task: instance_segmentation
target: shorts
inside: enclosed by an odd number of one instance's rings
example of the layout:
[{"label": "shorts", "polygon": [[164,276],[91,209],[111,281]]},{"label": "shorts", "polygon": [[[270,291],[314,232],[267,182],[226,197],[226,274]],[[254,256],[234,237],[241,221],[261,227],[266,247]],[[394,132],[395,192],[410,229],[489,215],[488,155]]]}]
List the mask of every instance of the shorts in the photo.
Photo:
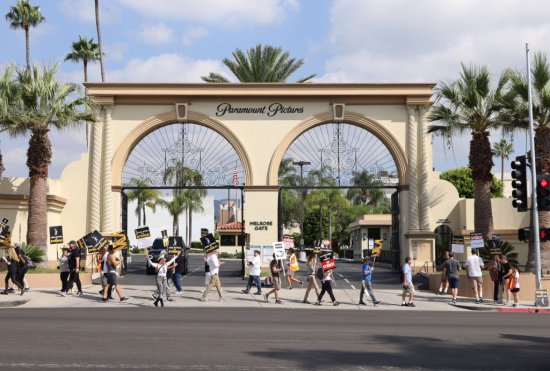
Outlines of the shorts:
[{"label": "shorts", "polygon": [[476,287],[476,285],[481,286],[482,286],[483,282],[483,279],[480,275],[479,277],[471,277],[469,278],[472,288]]},{"label": "shorts", "polygon": [[272,277],[273,279],[273,285],[274,289],[280,290],[281,288],[281,281],[280,277]]},{"label": "shorts", "polygon": [[114,271],[113,273],[107,273],[107,284],[110,285],[116,285],[117,283],[117,275]]},{"label": "shorts", "polygon": [[449,287],[453,289],[458,289],[459,287],[459,278],[457,277],[450,276],[448,277],[449,283]]},{"label": "shorts", "polygon": [[289,269],[287,273],[288,276],[290,277],[294,277],[295,273],[296,272]]},{"label": "shorts", "polygon": [[414,285],[412,284],[408,285],[406,286],[408,287],[403,287],[403,292],[404,294],[408,293],[413,294],[415,293]]},{"label": "shorts", "polygon": [[101,278],[101,282],[102,286],[106,286],[107,284],[107,273],[103,273]]},{"label": "shorts", "polygon": [[520,288],[513,288],[510,290],[512,293],[516,293],[520,291]]},{"label": "shorts", "polygon": [[211,279],[211,275],[210,272],[205,272],[205,285],[208,285],[209,284]]}]

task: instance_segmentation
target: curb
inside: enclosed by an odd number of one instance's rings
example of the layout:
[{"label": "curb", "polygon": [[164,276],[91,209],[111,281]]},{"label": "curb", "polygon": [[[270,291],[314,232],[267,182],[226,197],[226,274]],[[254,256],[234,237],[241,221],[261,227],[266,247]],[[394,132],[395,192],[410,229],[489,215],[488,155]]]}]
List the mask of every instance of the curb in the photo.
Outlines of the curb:
[{"label": "curb", "polygon": [[515,307],[517,308],[498,308],[498,312],[513,313],[535,313],[550,314],[550,309],[534,308],[519,308]]},{"label": "curb", "polygon": [[14,307],[20,306],[24,304],[25,304],[31,300],[29,299],[25,299],[23,300],[18,300],[10,301],[0,302],[0,307],[7,307],[5,308]]}]

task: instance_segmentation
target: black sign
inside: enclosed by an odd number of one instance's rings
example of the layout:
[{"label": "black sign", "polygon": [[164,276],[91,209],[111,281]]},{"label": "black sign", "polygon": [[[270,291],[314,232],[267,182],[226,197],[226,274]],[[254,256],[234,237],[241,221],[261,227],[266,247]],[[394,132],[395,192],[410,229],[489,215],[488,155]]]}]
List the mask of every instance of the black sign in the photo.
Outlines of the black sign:
[{"label": "black sign", "polygon": [[59,244],[63,243],[63,233],[62,226],[51,226],[50,228],[49,226],[50,240],[50,244]]},{"label": "black sign", "polygon": [[128,246],[128,239],[126,234],[125,231],[120,231],[116,232],[112,232],[112,244],[114,249],[126,249]]},{"label": "black sign", "polygon": [[161,232],[162,242],[163,240],[163,245],[165,248],[169,246],[169,238],[167,234],[167,230],[162,230]]},{"label": "black sign", "polygon": [[94,253],[99,252],[100,249],[108,244],[108,241],[96,230],[86,235],[77,241],[79,248],[83,249],[87,248],[88,253]]},{"label": "black sign", "polygon": [[184,247],[184,242],[182,237],[178,236],[174,237],[175,236],[169,236],[168,239],[167,253],[170,254],[179,254],[179,253]]},{"label": "black sign", "polygon": [[216,240],[214,236],[211,233],[206,236],[200,238],[200,240],[204,248],[206,253],[209,253],[214,251],[219,248],[218,242]]},{"label": "black sign", "polygon": [[535,293],[535,305],[538,307],[549,307],[548,294],[546,289],[541,289],[543,290],[536,290]]},{"label": "black sign", "polygon": [[150,231],[148,226],[146,226],[139,228],[135,229],[135,231],[136,239],[140,239],[144,238],[149,237],[151,236]]},{"label": "black sign", "polygon": [[0,242],[3,243],[5,242],[6,237],[9,230],[9,228],[8,224],[9,220],[7,218],[3,218],[0,223]]},{"label": "black sign", "polygon": [[493,234],[491,242],[493,244],[492,245],[490,249],[491,253],[491,255],[502,255],[501,240],[500,236],[494,235]]}]

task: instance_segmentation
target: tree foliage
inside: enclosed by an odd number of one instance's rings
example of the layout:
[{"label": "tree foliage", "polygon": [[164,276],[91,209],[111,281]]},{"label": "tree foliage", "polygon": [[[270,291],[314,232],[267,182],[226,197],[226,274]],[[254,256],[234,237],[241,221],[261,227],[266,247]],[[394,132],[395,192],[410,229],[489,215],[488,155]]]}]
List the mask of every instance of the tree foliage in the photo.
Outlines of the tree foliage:
[{"label": "tree foliage", "polygon": [[[471,168],[466,167],[461,167],[449,170],[440,174],[440,179],[446,180],[453,184],[459,193],[459,196],[463,198],[473,198],[474,194],[474,185]],[[493,178],[491,186],[491,194],[493,198],[503,198],[503,185],[493,174]]]}]

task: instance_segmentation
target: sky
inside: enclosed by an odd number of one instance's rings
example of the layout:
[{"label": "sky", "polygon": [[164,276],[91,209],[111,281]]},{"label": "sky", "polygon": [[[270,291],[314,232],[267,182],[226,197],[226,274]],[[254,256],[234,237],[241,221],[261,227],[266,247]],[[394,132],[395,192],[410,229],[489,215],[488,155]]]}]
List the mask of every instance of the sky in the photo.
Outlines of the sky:
[{"label": "sky", "polygon": [[[290,52],[293,57],[305,59],[305,65],[290,78],[292,82],[310,74],[317,74],[314,82],[434,82],[457,79],[461,62],[488,66],[495,80],[508,67],[525,70],[525,44],[529,43],[531,51],[547,52],[550,45],[550,2],[530,0],[301,0],[101,0],[102,38],[105,52],[106,80],[110,82],[201,82],[200,77],[214,71],[231,77],[221,61],[237,48],[245,50],[259,43],[279,46]],[[31,58],[33,62],[49,64],[60,62],[58,78],[63,81],[83,83],[83,65],[62,61],[79,35],[96,38],[94,0],[31,0],[31,4],[40,6],[46,21],[30,31]],[[52,133],[53,154],[50,177],[58,179],[64,166],[87,150],[84,129]],[[0,4],[0,70],[11,64],[25,65],[24,31],[11,29],[3,17],[16,0],[2,0]],[[453,138],[453,150],[447,149],[445,140],[434,138],[434,169],[441,171],[467,165],[470,134]],[[29,174],[25,164],[28,138],[12,138],[0,133],[0,147],[6,169],[3,176],[25,177]],[[526,133],[517,133],[513,139],[516,152],[510,158],[525,152]],[[99,63],[89,67],[89,82],[100,81]],[[501,133],[491,134],[491,143],[501,140]],[[499,160],[495,158],[494,173],[500,173]]]}]

